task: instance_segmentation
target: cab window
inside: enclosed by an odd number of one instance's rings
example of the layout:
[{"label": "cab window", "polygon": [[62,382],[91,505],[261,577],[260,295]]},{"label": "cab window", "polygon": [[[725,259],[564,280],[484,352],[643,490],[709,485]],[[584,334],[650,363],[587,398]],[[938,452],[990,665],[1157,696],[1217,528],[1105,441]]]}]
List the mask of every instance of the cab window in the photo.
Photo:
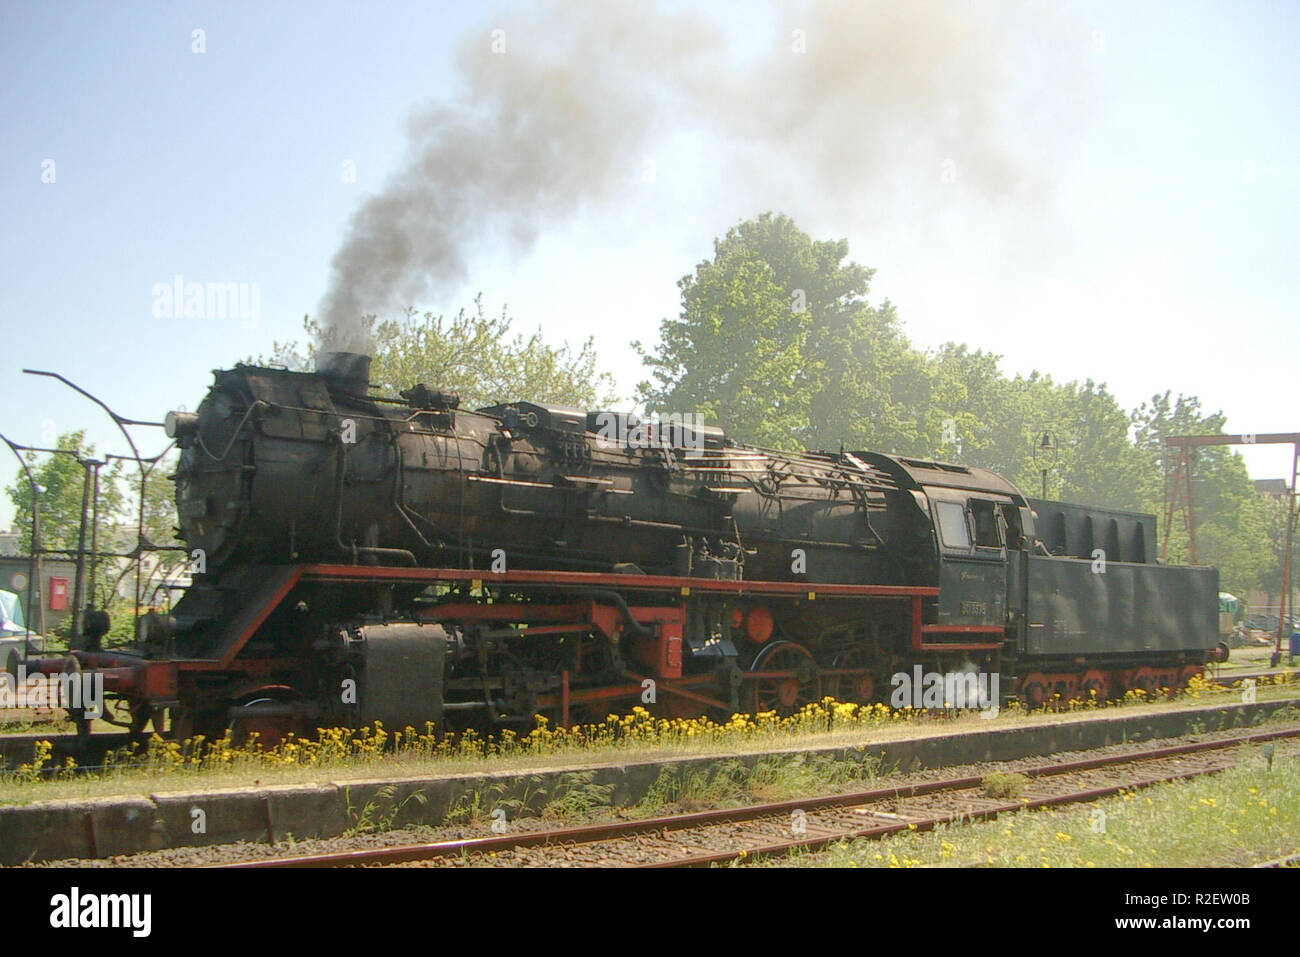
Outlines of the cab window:
[{"label": "cab window", "polygon": [[990,501],[972,500],[970,506],[974,530],[974,542],[977,547],[986,548],[1002,548],[1002,538],[994,503]]},{"label": "cab window", "polygon": [[936,502],[936,510],[943,544],[950,548],[969,548],[971,543],[965,508],[960,502]]},{"label": "cab window", "polygon": [[1008,547],[1018,549],[1023,547],[1023,531],[1019,509],[1013,504],[1004,503],[1000,507]]}]

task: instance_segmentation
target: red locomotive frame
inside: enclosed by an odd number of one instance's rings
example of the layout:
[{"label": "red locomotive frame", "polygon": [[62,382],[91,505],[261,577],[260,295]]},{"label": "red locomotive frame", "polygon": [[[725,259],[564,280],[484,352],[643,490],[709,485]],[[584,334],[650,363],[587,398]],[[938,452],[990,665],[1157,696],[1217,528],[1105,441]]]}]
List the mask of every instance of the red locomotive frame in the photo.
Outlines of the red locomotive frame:
[{"label": "red locomotive frame", "polygon": [[[570,725],[572,706],[640,697],[646,677],[654,680],[657,694],[725,712],[730,705],[709,692],[715,680],[713,674],[684,675],[682,643],[687,604],[692,596],[720,596],[743,601],[747,607],[765,609],[767,601],[884,601],[904,603],[909,621],[912,651],[998,651],[1006,638],[1003,629],[923,624],[925,602],[938,597],[938,587],[717,580],[668,576],[525,570],[496,573],[480,570],[328,564],[274,566],[256,602],[250,602],[224,633],[219,657],[196,659],[143,659],[134,655],[101,651],[77,652],[79,665],[103,674],[105,692],[129,700],[134,711],[181,705],[197,675],[220,673],[251,688],[273,674],[298,671],[307,663],[297,657],[243,658],[239,653],[299,584],[439,584],[479,586],[551,586],[557,594],[588,587],[615,591],[627,600],[627,613],[648,631],[649,638],[623,633],[622,640],[628,659],[642,670],[626,672],[627,683],[571,690],[566,672],[562,672],[560,693],[538,696],[538,708],[558,714],[561,724]],[[437,605],[427,612],[428,619],[460,625],[496,623],[527,627],[527,635],[592,632],[611,640],[623,630],[624,611],[616,605],[593,597],[560,603],[460,601]],[[802,676],[794,670],[777,668],[744,672],[749,694],[742,701],[756,701],[758,683],[797,682]],[[816,669],[815,679],[868,677],[864,669]],[[61,658],[41,663],[49,671],[63,666]]]}]

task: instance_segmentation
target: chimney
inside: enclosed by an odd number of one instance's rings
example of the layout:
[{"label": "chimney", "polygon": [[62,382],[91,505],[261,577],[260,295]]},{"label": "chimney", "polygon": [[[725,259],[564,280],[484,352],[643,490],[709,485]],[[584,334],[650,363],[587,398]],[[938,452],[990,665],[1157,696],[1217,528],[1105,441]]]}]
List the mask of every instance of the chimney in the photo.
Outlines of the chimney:
[{"label": "chimney", "polygon": [[359,353],[326,351],[318,353],[315,361],[316,373],[326,380],[330,389],[364,396],[368,393],[371,356]]}]

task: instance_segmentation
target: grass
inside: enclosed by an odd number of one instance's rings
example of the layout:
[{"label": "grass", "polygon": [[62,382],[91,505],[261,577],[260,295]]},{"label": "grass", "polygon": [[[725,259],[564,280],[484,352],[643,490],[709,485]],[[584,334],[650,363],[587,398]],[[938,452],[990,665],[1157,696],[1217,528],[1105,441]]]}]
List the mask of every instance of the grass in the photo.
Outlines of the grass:
[{"label": "grass", "polygon": [[1218,774],[1136,790],[1087,805],[1001,815],[996,821],[940,827],[931,832],[907,831],[879,841],[861,840],[767,864],[826,867],[1223,867],[1248,865],[1300,852],[1300,759],[1280,756],[1270,769],[1260,746],[1244,746],[1241,766]]},{"label": "grass", "polygon": [[540,776],[524,782],[523,794],[507,799],[508,781],[481,785],[459,798],[442,821],[446,825],[483,826],[505,812],[503,819],[511,823],[528,817],[552,824],[575,825],[614,818],[639,819],[718,808],[735,807],[851,788],[881,775],[879,759],[863,751],[856,760],[841,760],[825,754],[774,755],[749,762],[734,758],[687,771],[674,764],[664,765],[642,799],[631,806],[616,808],[613,802],[613,785],[597,785],[590,770],[562,775],[548,788]]},{"label": "grass", "polygon": [[[536,729],[522,736],[507,730],[489,741],[469,732],[454,740],[410,729],[394,734],[378,725],[357,732],[325,728],[315,740],[291,740],[274,748],[234,748],[229,740],[170,742],[155,737],[138,753],[112,755],[98,771],[50,767],[48,747],[38,751],[35,761],[0,775],[0,805],[115,795],[373,778],[380,773],[387,779],[489,772],[512,775],[563,767],[789,750],[863,746],[905,738],[998,727],[1005,728],[1041,721],[1043,717],[1011,706],[991,720],[973,712],[939,714],[837,703],[828,698],[784,719],[775,715],[735,716],[724,724],[704,719],[654,718],[643,709],[573,729],[556,729],[539,716]],[[1147,701],[1140,693],[1119,705],[1100,707],[1091,702],[1074,704],[1052,716],[1058,722],[1089,720],[1100,710],[1141,708],[1156,713],[1193,704],[1235,703],[1241,699],[1240,690],[1218,688],[1197,680],[1178,700]],[[1260,702],[1283,696],[1296,687],[1261,681],[1257,693]]]},{"label": "grass", "polygon": [[345,791],[347,806],[346,814],[350,825],[343,831],[343,836],[348,837],[366,833],[382,832],[392,829],[394,821],[406,805],[414,801],[421,805],[427,804],[427,796],[421,791],[413,792],[400,802],[396,800],[397,786],[388,785],[377,792],[374,798],[361,807],[353,807],[349,793]]},{"label": "grass", "polygon": [[750,764],[736,759],[720,761],[684,774],[674,764],[665,765],[643,799],[627,811],[629,817],[646,817],[787,800],[804,795],[821,794],[848,788],[881,775],[880,759],[862,749],[847,761],[834,755],[809,753],[764,757]]},{"label": "grass", "polygon": [[1022,773],[993,772],[982,780],[985,796],[991,798],[1017,798],[1022,794],[1024,789],[1030,782],[1030,778]]},{"label": "grass", "polygon": [[444,816],[442,823],[472,825],[495,819],[507,821],[530,817],[551,821],[584,820],[612,809],[614,786],[595,783],[592,771],[580,771],[560,775],[551,782],[539,775],[530,775],[523,779],[506,779],[476,787],[456,801]]},{"label": "grass", "polygon": [[[52,735],[73,733],[76,729],[72,721],[68,719],[63,711],[55,713],[33,709],[13,709],[5,708],[0,711],[7,719],[0,722],[0,734],[8,735],[29,733],[48,734]],[[118,730],[109,725],[96,722],[96,730]]]}]

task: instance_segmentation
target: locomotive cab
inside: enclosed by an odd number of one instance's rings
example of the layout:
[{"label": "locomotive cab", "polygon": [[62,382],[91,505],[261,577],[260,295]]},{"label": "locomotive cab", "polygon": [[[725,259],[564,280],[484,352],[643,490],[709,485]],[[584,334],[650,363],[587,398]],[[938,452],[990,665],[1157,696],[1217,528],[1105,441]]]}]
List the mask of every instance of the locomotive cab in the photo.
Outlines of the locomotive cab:
[{"label": "locomotive cab", "polygon": [[930,545],[934,558],[930,580],[912,583],[939,586],[939,595],[927,614],[925,645],[956,650],[994,652],[1000,650],[1014,611],[1022,606],[1016,599],[1018,554],[1033,540],[1033,518],[1027,501],[1011,483],[989,470],[949,463],[878,455],[870,457],[875,465],[888,469],[900,486],[910,489],[919,506],[926,510],[933,529]]}]

